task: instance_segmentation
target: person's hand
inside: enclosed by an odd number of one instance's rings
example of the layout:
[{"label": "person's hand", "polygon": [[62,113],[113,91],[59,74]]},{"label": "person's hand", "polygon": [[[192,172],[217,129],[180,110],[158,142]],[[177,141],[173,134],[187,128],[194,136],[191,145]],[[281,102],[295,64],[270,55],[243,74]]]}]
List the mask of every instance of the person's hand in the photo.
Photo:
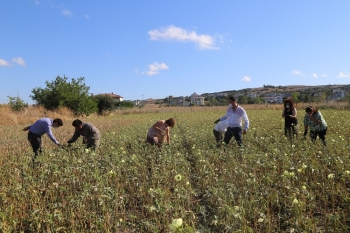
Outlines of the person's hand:
[{"label": "person's hand", "polygon": [[221,120],[219,119],[215,121],[214,120],[214,124],[216,124]]},{"label": "person's hand", "polygon": [[243,134],[246,134],[247,133],[247,129],[245,129],[244,131],[243,129]]}]

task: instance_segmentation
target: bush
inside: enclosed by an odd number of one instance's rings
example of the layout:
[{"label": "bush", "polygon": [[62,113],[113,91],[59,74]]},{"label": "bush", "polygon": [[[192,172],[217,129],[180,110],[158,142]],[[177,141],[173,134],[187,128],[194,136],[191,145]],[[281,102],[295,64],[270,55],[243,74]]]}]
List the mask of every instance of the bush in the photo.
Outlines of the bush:
[{"label": "bush", "polygon": [[24,102],[19,96],[15,97],[8,96],[9,100],[9,103],[8,104],[13,112],[19,112],[23,111],[27,106],[28,108],[28,104],[25,104]]},{"label": "bush", "polygon": [[89,95],[89,91],[90,87],[86,86],[84,82],[84,77],[76,79],[73,78],[69,83],[66,76],[62,77],[57,76],[55,80],[51,82],[46,81],[46,88],[41,88],[39,87],[32,90],[33,95],[29,96],[34,100],[38,103],[37,104],[42,106],[48,110],[54,110],[60,107],[66,107],[70,109],[76,116],[83,115],[88,115],[97,111],[97,103],[95,98]]},{"label": "bush", "polygon": [[105,95],[96,95],[95,98],[97,102],[98,114],[101,115],[106,111],[112,111],[116,109],[118,104],[111,96]]}]

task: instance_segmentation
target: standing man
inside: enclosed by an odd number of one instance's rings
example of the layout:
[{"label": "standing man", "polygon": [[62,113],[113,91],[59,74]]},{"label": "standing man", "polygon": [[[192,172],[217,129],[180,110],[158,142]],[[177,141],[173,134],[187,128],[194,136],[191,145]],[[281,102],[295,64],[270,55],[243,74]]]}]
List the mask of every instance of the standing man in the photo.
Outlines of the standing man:
[{"label": "standing man", "polygon": [[71,139],[66,142],[70,143],[74,143],[78,138],[78,137],[83,136],[83,144],[85,144],[87,148],[92,148],[93,150],[97,149],[99,145],[100,133],[98,129],[91,123],[87,122],[82,122],[81,120],[77,119],[72,122],[72,126],[74,126],[75,130],[74,134]]},{"label": "standing man", "polygon": [[239,146],[242,146],[242,119],[243,119],[245,123],[243,131],[243,134],[246,134],[249,127],[249,120],[247,115],[245,111],[242,107],[238,105],[234,96],[230,96],[228,100],[230,106],[226,112],[226,115],[222,117],[214,122],[215,124],[221,121],[228,119],[229,123],[229,127],[228,127],[224,137],[224,141],[227,145],[229,143],[232,137],[234,137],[236,141]]},{"label": "standing man", "polygon": [[60,118],[57,118],[53,120],[49,118],[42,118],[38,120],[33,124],[22,129],[25,131],[29,130],[28,135],[28,140],[30,143],[32,147],[33,151],[35,155],[34,158],[37,157],[39,152],[41,153],[42,152],[42,148],[41,147],[42,143],[41,136],[45,134],[46,133],[52,142],[59,146],[60,146],[59,142],[57,141],[53,135],[51,129],[51,125],[53,128],[57,128],[64,125]]}]

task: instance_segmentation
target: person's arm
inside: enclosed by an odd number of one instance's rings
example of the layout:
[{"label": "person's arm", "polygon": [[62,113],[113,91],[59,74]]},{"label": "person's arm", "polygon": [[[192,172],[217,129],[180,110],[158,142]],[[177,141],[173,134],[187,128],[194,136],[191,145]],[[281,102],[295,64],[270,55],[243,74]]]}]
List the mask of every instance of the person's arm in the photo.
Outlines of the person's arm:
[{"label": "person's arm", "polygon": [[297,112],[296,108],[293,108],[292,113],[293,114],[288,117],[292,118],[297,118]]},{"label": "person's arm", "polygon": [[170,144],[170,131],[168,126],[166,129],[166,136],[167,144]]},{"label": "person's arm", "polygon": [[76,141],[80,136],[79,130],[78,132],[76,129],[71,139],[66,142],[71,143],[72,143]]},{"label": "person's arm", "polygon": [[308,131],[308,124],[307,119],[308,115],[306,114],[304,117],[304,136],[306,136]]},{"label": "person's arm", "polygon": [[44,126],[43,126],[45,131],[52,142],[53,142],[58,145],[59,143],[55,138],[52,133],[51,126],[47,123],[46,125],[46,122]]},{"label": "person's arm", "polygon": [[249,127],[249,119],[244,109],[243,111],[243,115],[242,116],[244,120],[245,123],[243,133],[245,134],[247,131]]},{"label": "person's arm", "polygon": [[25,127],[21,130],[25,131],[29,130],[32,125],[30,125]]}]

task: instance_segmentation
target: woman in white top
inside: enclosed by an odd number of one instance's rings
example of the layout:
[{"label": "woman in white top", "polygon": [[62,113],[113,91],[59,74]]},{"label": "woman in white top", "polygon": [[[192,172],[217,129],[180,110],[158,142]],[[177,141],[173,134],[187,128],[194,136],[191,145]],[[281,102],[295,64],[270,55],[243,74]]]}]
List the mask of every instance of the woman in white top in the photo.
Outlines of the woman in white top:
[{"label": "woman in white top", "polygon": [[163,142],[163,138],[166,137],[167,144],[171,143],[170,142],[170,128],[173,128],[175,124],[175,119],[173,118],[171,118],[167,120],[160,120],[155,123],[151,128],[149,128],[147,135],[147,140],[150,144],[154,145],[155,144],[159,146],[161,146]]}]

